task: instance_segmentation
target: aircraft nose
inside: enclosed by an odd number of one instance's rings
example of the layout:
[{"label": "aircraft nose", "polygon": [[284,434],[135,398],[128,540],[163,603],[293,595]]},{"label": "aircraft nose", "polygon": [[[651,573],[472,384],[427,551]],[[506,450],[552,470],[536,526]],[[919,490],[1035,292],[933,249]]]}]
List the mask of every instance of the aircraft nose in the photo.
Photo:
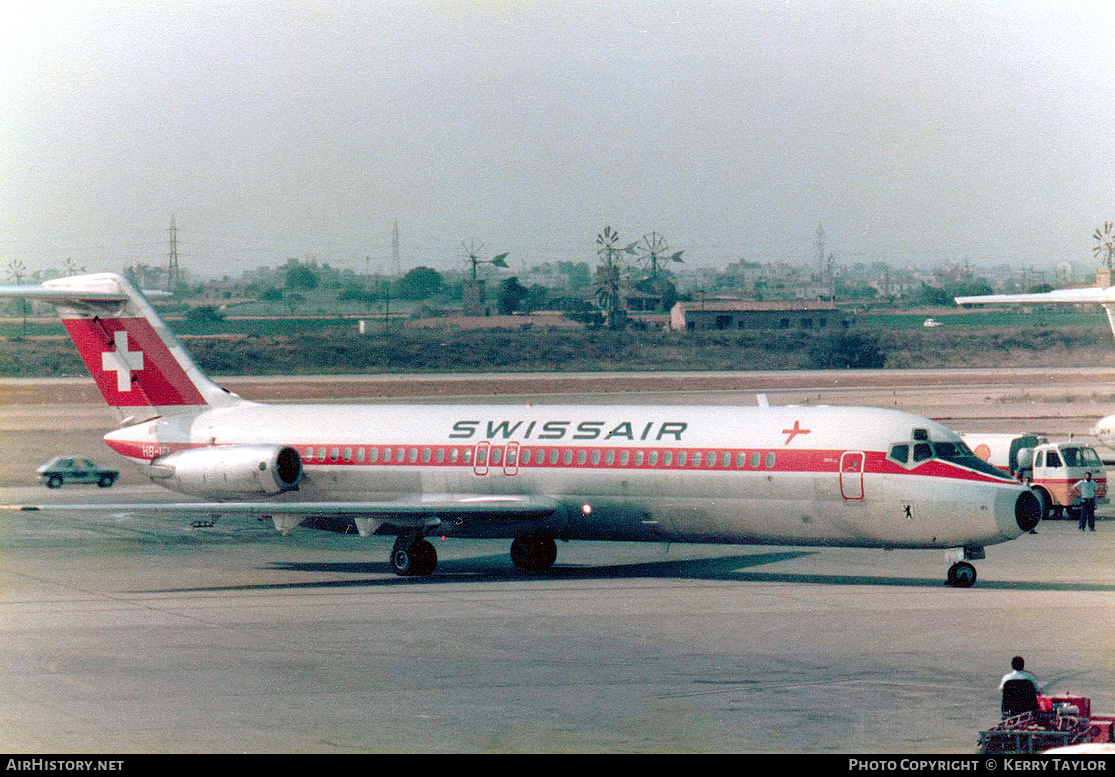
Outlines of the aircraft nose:
[{"label": "aircraft nose", "polygon": [[1021,532],[1029,532],[1037,526],[1042,517],[1041,503],[1037,496],[1027,489],[1019,494],[1015,503],[1015,520]]}]

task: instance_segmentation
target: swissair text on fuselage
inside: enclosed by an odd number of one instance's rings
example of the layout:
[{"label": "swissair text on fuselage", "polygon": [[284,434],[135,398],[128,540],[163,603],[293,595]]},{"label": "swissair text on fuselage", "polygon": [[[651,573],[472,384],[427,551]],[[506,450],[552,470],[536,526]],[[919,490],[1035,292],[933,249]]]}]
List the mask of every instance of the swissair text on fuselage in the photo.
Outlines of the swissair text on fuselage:
[{"label": "swissair text on fuselage", "polygon": [[454,423],[449,438],[470,439],[479,435],[484,439],[559,440],[563,439],[582,440],[598,440],[660,441],[669,439],[680,442],[687,427],[686,422],[631,422],[583,421],[579,422],[559,420],[545,421],[503,420],[499,421],[461,420]]}]

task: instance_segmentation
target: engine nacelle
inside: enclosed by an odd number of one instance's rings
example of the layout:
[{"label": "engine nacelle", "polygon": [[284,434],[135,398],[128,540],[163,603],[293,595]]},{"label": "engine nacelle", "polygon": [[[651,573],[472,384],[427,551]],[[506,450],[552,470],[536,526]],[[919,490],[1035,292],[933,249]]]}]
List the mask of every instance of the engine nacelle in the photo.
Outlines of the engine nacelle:
[{"label": "engine nacelle", "polygon": [[273,496],[296,488],[302,476],[303,470],[300,456],[293,448],[285,446],[223,446],[219,445],[182,451],[157,458],[151,462],[150,477],[164,487],[186,494],[216,499],[232,497],[261,496]]}]

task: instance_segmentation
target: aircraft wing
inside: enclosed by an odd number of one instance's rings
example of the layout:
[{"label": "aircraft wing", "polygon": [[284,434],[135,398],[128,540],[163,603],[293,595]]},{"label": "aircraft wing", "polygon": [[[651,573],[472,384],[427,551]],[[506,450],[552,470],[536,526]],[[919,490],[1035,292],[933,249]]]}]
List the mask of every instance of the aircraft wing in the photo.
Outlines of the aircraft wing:
[{"label": "aircraft wing", "polygon": [[1004,294],[958,297],[954,298],[957,304],[1031,304],[1054,303],[1115,303],[1115,287],[1102,288],[1098,287],[1072,288],[1041,293],[1023,294]]},{"label": "aircraft wing", "polygon": [[374,533],[384,523],[403,527],[433,527],[445,519],[461,518],[498,519],[543,519],[563,508],[562,503],[550,497],[535,495],[416,495],[412,497],[384,501],[272,502],[212,502],[68,504],[3,505],[0,509],[27,512],[84,512],[154,514],[245,515],[271,518],[279,531],[288,532],[307,519],[352,519],[361,535]]}]

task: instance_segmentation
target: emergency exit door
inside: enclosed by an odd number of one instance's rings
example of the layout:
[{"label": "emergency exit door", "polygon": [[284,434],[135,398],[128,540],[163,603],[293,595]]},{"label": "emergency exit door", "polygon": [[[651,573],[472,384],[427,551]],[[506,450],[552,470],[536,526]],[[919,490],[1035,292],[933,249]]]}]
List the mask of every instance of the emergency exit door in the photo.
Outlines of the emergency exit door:
[{"label": "emergency exit door", "polygon": [[857,451],[846,451],[841,456],[839,464],[841,494],[845,500],[863,500],[864,494],[863,476],[865,463],[865,453]]}]

